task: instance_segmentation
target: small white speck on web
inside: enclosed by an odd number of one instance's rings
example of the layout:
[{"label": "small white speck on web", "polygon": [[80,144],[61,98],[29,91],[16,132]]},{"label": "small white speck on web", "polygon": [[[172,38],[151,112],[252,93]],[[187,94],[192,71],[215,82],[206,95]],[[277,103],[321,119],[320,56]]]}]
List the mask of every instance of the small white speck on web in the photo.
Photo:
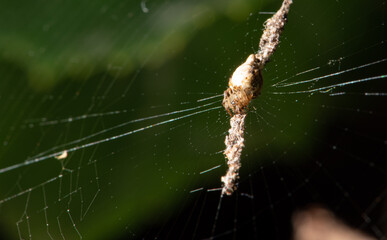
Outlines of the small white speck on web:
[{"label": "small white speck on web", "polygon": [[144,13],[148,13],[149,11],[149,10],[146,6],[146,0],[142,0],[141,3],[141,9]]},{"label": "small white speck on web", "polygon": [[55,158],[59,160],[67,158],[68,154],[68,152],[67,151],[63,151],[60,155],[55,156]]}]

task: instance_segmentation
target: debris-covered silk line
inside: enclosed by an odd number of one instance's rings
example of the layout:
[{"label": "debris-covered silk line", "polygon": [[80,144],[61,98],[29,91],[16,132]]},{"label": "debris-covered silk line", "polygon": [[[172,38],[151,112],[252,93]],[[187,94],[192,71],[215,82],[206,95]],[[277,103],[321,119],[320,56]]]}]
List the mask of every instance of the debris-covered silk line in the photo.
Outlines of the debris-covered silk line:
[{"label": "debris-covered silk line", "polygon": [[[244,145],[244,133],[247,104],[257,95],[252,95],[252,88],[259,94],[262,86],[262,80],[261,71],[276,49],[279,43],[279,39],[282,32],[287,21],[287,16],[293,0],[284,0],[280,9],[270,18],[265,23],[265,28],[260,40],[258,53],[255,56],[255,62],[248,65],[248,71],[238,71],[238,76],[234,73],[229,83],[229,87],[225,92],[225,97],[223,104],[227,111],[230,113],[229,109],[233,110],[233,115],[230,120],[230,128],[226,137],[225,142],[226,147],[224,154],[227,160],[228,168],[227,173],[220,179],[223,183],[222,194],[231,195],[237,188],[237,181],[239,178],[239,170],[241,166],[241,156]],[[250,60],[250,56],[244,65]],[[244,82],[238,80],[244,78]],[[234,78],[239,81],[233,82]],[[237,83],[239,85],[233,88]]]}]

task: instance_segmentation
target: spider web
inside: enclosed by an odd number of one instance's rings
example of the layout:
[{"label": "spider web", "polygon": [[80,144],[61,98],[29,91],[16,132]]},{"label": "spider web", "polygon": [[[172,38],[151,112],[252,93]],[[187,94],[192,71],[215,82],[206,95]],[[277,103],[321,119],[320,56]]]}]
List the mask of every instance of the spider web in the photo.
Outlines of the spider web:
[{"label": "spider web", "polygon": [[385,1],[294,1],[280,45],[263,72],[264,85],[261,96],[252,102],[246,121],[246,137],[238,190],[232,197],[220,197],[220,178],[227,168],[223,154],[225,136],[229,127],[229,116],[221,106],[222,94],[233,71],[249,54],[256,52],[264,21],[280,7],[280,2],[262,1],[175,1],[92,2],[7,3],[0,13],[0,70],[2,78],[0,85],[0,230],[2,239],[152,239],[255,238],[282,239],[291,237],[292,213],[311,204],[319,204],[329,209],[349,225],[379,239],[386,239],[386,106],[387,86],[385,80],[387,58],[385,44]]}]

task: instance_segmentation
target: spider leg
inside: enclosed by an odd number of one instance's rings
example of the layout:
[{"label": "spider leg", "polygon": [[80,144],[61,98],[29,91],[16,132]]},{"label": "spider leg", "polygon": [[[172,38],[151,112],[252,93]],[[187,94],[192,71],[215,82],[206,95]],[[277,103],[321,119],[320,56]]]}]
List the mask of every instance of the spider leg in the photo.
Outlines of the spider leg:
[{"label": "spider leg", "polygon": [[232,93],[232,91],[229,87],[228,89],[224,91],[224,98],[222,104],[226,110],[229,114],[231,116],[232,116],[232,112],[231,114],[230,109],[233,110],[229,103],[230,102],[230,98]]},{"label": "spider leg", "polygon": [[249,108],[248,106],[252,98],[252,95],[247,93],[246,92],[245,90],[241,90],[240,93],[240,97],[242,104],[241,103],[242,108],[241,110],[246,113],[248,110],[249,112]]},{"label": "spider leg", "polygon": [[224,95],[223,106],[224,106],[231,117],[233,116],[233,113],[237,113],[238,111],[237,107],[238,105],[238,98],[237,94],[232,88],[228,88],[224,93]]}]

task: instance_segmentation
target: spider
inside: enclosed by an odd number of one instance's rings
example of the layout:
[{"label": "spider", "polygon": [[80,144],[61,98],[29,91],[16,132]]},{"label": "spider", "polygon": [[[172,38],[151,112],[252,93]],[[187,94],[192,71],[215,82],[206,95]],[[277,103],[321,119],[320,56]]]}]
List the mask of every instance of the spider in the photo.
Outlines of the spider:
[{"label": "spider", "polygon": [[248,105],[252,99],[256,98],[260,94],[263,83],[262,73],[260,67],[259,61],[254,54],[251,54],[244,63],[237,68],[234,72],[232,76],[229,81],[229,87],[224,93],[224,98],[222,104],[228,113],[232,116],[230,110],[235,114],[240,114],[245,112],[245,109],[248,109]]}]

